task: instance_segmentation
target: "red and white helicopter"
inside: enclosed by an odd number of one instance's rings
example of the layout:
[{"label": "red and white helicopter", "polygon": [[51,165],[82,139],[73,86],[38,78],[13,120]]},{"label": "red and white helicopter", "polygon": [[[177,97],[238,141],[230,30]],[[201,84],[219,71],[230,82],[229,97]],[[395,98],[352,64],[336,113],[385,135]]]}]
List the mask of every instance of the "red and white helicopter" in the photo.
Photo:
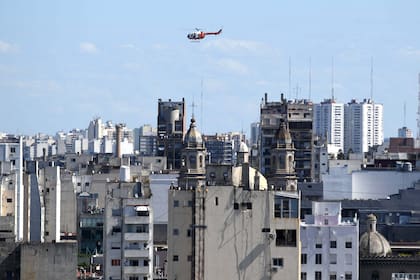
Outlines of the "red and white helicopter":
[{"label": "red and white helicopter", "polygon": [[187,37],[188,39],[193,40],[200,40],[204,39],[206,35],[219,35],[222,31],[222,29],[221,29],[216,32],[206,32],[199,30],[201,29],[196,28],[196,31],[188,34]]}]

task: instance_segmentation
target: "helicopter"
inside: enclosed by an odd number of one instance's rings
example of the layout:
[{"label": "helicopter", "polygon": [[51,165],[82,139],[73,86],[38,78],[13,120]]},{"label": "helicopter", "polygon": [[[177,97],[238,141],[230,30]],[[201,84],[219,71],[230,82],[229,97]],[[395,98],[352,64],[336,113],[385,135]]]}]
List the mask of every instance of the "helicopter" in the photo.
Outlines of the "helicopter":
[{"label": "helicopter", "polygon": [[196,31],[188,34],[187,37],[188,39],[193,40],[200,40],[204,39],[206,35],[219,35],[222,31],[222,29],[220,29],[216,32],[205,32],[197,28],[196,27]]}]

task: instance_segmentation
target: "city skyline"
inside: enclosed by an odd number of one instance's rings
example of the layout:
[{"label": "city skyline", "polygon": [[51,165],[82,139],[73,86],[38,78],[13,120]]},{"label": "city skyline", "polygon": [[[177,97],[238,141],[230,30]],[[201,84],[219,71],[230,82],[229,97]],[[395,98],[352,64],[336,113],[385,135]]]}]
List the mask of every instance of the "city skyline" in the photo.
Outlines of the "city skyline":
[{"label": "city skyline", "polygon": [[[235,4],[215,1],[198,5],[182,1],[168,4],[128,2],[121,4],[92,1],[26,3],[22,1],[0,2],[0,91],[4,105],[0,114],[2,120],[1,132],[33,135],[39,132],[48,134],[86,127],[95,116],[134,128],[149,124],[156,127],[158,99],[186,100],[186,117],[189,122],[192,112],[192,102],[200,131],[206,134],[242,130],[249,136],[250,124],[259,120],[259,105],[266,91],[270,101],[280,100],[281,92],[288,98],[306,98],[318,103],[334,94],[339,102],[346,103],[355,98],[359,101],[371,97],[371,63],[373,59],[373,100],[384,105],[384,137],[398,136],[398,128],[406,126],[417,136],[418,79],[420,52],[420,39],[415,36],[420,20],[416,14],[420,4],[415,1],[400,3],[378,1],[343,3],[324,1],[296,3],[289,1],[278,3],[274,1]],[[224,32],[219,36],[206,38],[199,43],[191,43],[185,35],[199,27],[209,32],[221,28]]]}]

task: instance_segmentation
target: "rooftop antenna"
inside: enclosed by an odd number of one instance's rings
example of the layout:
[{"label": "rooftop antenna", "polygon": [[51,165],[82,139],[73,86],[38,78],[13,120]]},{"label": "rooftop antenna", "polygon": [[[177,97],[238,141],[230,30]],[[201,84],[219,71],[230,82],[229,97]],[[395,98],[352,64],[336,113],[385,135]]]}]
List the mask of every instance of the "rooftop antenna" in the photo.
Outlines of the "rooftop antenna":
[{"label": "rooftop antenna", "polygon": [[201,102],[200,107],[201,107],[200,110],[200,127],[202,132],[203,130],[203,79],[201,79],[201,97],[200,104]]},{"label": "rooftop antenna", "polygon": [[418,97],[418,103],[417,120],[417,139],[420,139],[420,74],[419,72],[418,79],[419,86]]},{"label": "rooftop antenna", "polygon": [[373,102],[373,57],[371,57],[371,66],[370,81],[370,98]]},{"label": "rooftop antenna", "polygon": [[406,103],[404,100],[404,104],[403,111],[404,115],[403,118],[404,116],[403,122],[404,120],[403,125],[405,128],[406,126]]},{"label": "rooftop antenna", "polygon": [[194,114],[194,108],[197,107],[195,104],[194,98],[195,99],[193,94],[193,100],[191,105],[190,105],[192,108],[192,119],[195,119]]},{"label": "rooftop antenna", "polygon": [[309,57],[309,83],[308,88],[309,94],[308,99],[311,100],[311,57]]},{"label": "rooftop antenna", "polygon": [[291,74],[292,76],[291,70],[291,66],[292,68],[291,63],[291,58],[289,55],[289,100],[291,97],[291,93],[292,95],[291,90],[292,92],[291,85]]},{"label": "rooftop antenna", "polygon": [[335,99],[334,94],[334,57],[332,57],[331,64],[331,87],[332,101],[336,100]]}]

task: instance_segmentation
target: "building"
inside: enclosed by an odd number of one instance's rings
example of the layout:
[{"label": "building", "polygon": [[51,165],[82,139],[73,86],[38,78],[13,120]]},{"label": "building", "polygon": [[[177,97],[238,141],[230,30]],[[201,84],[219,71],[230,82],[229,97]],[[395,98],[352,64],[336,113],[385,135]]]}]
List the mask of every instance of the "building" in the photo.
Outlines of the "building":
[{"label": "building", "polygon": [[410,129],[405,126],[403,127],[398,129],[398,137],[401,138],[413,138],[413,134],[411,129]]},{"label": "building", "polygon": [[128,166],[121,166],[120,181],[107,184],[108,193],[106,199],[104,225],[104,257],[105,279],[153,279],[153,212],[150,206],[150,188],[141,182],[132,182]]},{"label": "building", "polygon": [[358,257],[359,255],[359,227],[357,219],[342,219],[341,214],[341,202],[312,202],[312,215],[305,216],[305,220],[301,223],[301,234],[302,252],[300,260],[302,265],[301,270],[301,279],[314,279],[318,280],[325,279],[358,279],[359,269]]},{"label": "building", "polygon": [[157,156],[163,156],[167,157],[167,169],[179,169],[181,166],[181,155],[182,143],[185,132],[185,102],[183,98],[182,101],[172,101],[170,98],[169,101],[163,101],[159,98],[158,103],[157,134]]},{"label": "building", "polygon": [[24,233],[23,231],[24,223],[24,201],[23,178],[23,149],[22,138],[18,136],[7,135],[0,138],[0,168],[1,172],[0,176],[1,180],[0,191],[1,195],[0,202],[0,216],[14,216],[14,233],[16,241],[22,241]]},{"label": "building", "polygon": [[213,164],[211,163],[224,164],[233,164],[233,141],[228,139],[227,135],[221,134],[223,135],[218,134],[214,135],[204,135],[204,139],[206,146],[208,157],[208,163]]},{"label": "building", "polygon": [[350,153],[364,153],[368,152],[369,148],[374,146],[381,145],[384,139],[383,128],[383,105],[375,103],[370,99],[366,99],[362,102],[358,103],[355,99],[345,105],[344,111],[345,115],[344,132],[345,137],[344,140],[344,150],[345,154]]},{"label": "building", "polygon": [[157,153],[157,130],[149,125],[145,125],[140,128],[139,133],[139,138],[138,140],[139,144],[138,151],[139,149],[139,154],[143,156],[155,156]]},{"label": "building", "polygon": [[327,143],[332,145],[338,149],[344,151],[344,104],[338,103],[333,99],[328,99],[318,104],[314,104],[313,110],[313,127],[314,133],[322,138],[327,139]]},{"label": "building", "polygon": [[249,143],[251,147],[254,145],[258,145],[258,142],[260,138],[260,123],[258,122],[253,122],[255,123],[251,123],[250,130],[250,136]]},{"label": "building", "polygon": [[269,188],[267,181],[262,174],[249,165],[247,151],[244,147],[239,149],[237,164],[233,166],[229,164],[207,164],[204,160],[206,149],[201,135],[195,126],[195,120],[192,118],[190,127],[185,137],[182,155],[185,165],[181,168],[178,186],[171,186],[168,195],[168,279],[298,279],[300,274],[300,263],[295,261],[300,258],[299,195],[296,189],[288,189],[296,185],[295,179],[288,182],[283,178],[284,186]]},{"label": "building", "polygon": [[295,159],[295,168],[297,176],[299,182],[312,182],[312,157],[311,157],[313,145],[312,136],[313,138],[312,127],[312,111],[313,103],[307,100],[301,100],[287,101],[282,94],[280,102],[268,102],[266,93],[260,108],[260,145],[259,149],[260,163],[260,170],[265,175],[270,174],[271,158],[270,150],[281,120],[287,122],[288,126],[293,142],[295,150],[294,161]]}]

